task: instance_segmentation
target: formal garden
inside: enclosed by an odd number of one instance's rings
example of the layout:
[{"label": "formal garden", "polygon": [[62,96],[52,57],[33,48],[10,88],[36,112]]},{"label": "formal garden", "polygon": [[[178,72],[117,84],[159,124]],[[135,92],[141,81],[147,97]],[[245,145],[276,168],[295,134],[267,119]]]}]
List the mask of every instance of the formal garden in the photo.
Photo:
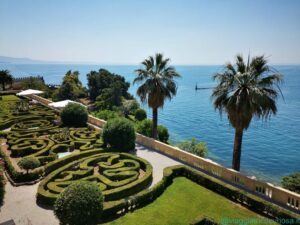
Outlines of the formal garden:
[{"label": "formal garden", "polygon": [[[0,180],[4,177],[2,166],[5,165],[8,181],[15,185],[26,185],[39,182],[35,203],[42,207],[51,207],[62,224],[133,224],[137,221],[141,224],[221,224],[225,218],[254,219],[262,220],[280,218],[296,218],[294,214],[269,203],[255,196],[228,185],[201,172],[186,166],[181,165],[164,168],[163,180],[152,184],[153,172],[152,166],[147,160],[136,156],[134,151],[135,145],[135,131],[134,126],[130,121],[123,118],[115,118],[108,121],[103,130],[87,124],[87,110],[83,107],[76,104],[70,104],[60,112],[54,109],[47,107],[27,98],[22,98],[12,95],[3,95],[0,100],[1,128],[1,156],[5,162],[0,161]],[[4,188],[0,186],[0,196],[2,201]]]}]

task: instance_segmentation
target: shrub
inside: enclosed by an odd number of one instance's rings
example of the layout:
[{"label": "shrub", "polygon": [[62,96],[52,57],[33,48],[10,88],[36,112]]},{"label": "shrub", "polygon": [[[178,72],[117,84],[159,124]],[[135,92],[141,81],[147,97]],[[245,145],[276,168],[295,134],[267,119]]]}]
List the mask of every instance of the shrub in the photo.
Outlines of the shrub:
[{"label": "shrub", "polygon": [[167,143],[169,138],[169,136],[168,129],[165,127],[161,125],[158,125],[158,139],[162,142]]},{"label": "shrub", "polygon": [[201,157],[203,157],[207,156],[208,150],[206,143],[197,141],[197,139],[195,138],[190,139],[192,140],[187,140],[182,142],[176,145],[179,147],[179,148],[186,151]]},{"label": "shrub", "polygon": [[137,121],[141,121],[147,118],[147,114],[145,110],[143,109],[137,109],[135,113],[135,118]]},{"label": "shrub", "polygon": [[96,117],[107,121],[107,120],[120,117],[118,113],[110,110],[103,110],[99,111],[93,114],[96,116]]},{"label": "shrub", "polygon": [[147,119],[142,121],[138,123],[137,123],[136,127],[136,131],[141,134],[148,137],[151,137],[152,131],[152,121],[149,119]]},{"label": "shrub", "polygon": [[61,119],[64,125],[72,127],[81,127],[86,125],[88,118],[88,113],[85,107],[76,103],[70,103],[62,110],[61,115]]},{"label": "shrub", "polygon": [[122,113],[125,117],[128,117],[130,115],[134,115],[136,111],[139,107],[139,103],[135,100],[123,100],[122,105],[120,108]]},{"label": "shrub", "polygon": [[87,181],[77,181],[69,186],[60,194],[55,203],[54,208],[54,212],[56,216],[60,221],[61,224],[76,225],[80,225],[84,224],[87,225],[91,224],[95,224],[99,218],[103,209],[103,197],[101,192],[97,184]]},{"label": "shrub", "polygon": [[108,121],[105,126],[102,133],[104,144],[107,145],[109,144],[112,148],[115,148],[120,150],[129,151],[135,148],[135,132],[134,127],[132,123],[126,119],[122,118],[117,118]]},{"label": "shrub", "polygon": [[289,175],[282,178],[282,186],[285,188],[295,192],[300,193],[300,172],[296,173],[294,173]]},{"label": "shrub", "polygon": [[18,166],[22,169],[26,170],[26,174],[31,168],[31,170],[36,168],[40,166],[40,162],[36,157],[28,156],[30,157],[25,157],[21,159],[18,163]]},{"label": "shrub", "polygon": [[204,218],[202,214],[201,216],[196,218],[195,220],[190,223],[190,225],[220,225],[220,224],[216,222],[211,218],[205,217]]},{"label": "shrub", "polygon": [[[146,119],[140,122],[136,125],[136,131],[141,134],[148,137],[151,137],[152,133],[152,120],[148,119]],[[168,130],[167,128],[161,125],[159,125],[158,128],[158,137],[159,141],[166,143],[168,142],[169,135]]]}]

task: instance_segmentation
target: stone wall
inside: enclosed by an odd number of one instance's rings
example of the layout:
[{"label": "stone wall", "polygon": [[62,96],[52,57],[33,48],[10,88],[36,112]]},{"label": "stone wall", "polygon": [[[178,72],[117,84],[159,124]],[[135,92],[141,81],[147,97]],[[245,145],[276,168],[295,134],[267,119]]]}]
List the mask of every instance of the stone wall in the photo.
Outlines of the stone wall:
[{"label": "stone wall", "polygon": [[[300,213],[300,195],[290,191],[274,185],[270,183],[263,182],[256,179],[244,175],[232,169],[223,167],[223,166],[209,159],[202,158],[184,151],[178,148],[158,141],[148,137],[142,135],[137,133],[136,136],[136,142],[147,147],[181,161],[185,163],[223,180],[230,183],[234,184],[259,196],[269,200],[280,205],[290,209],[295,212]],[[88,122],[93,125],[103,128],[106,122],[106,121],[97,118],[89,115]],[[40,102],[45,105],[48,105],[51,101],[35,95],[32,95],[31,98],[36,100]]]}]

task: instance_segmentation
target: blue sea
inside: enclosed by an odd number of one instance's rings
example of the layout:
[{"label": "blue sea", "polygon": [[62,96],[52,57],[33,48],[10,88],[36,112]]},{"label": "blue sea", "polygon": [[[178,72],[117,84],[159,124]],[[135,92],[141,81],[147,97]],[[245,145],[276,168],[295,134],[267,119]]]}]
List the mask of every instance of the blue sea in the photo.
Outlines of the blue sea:
[{"label": "blue sea", "polygon": [[[296,171],[300,172],[300,66],[274,66],[274,68],[284,75],[284,82],[281,87],[285,99],[279,98],[278,103],[278,112],[276,116],[272,116],[270,120],[264,121],[254,119],[248,129],[244,134],[242,150],[241,171],[248,175],[253,175],[261,179],[275,183],[279,183],[282,176]],[[176,96],[159,111],[159,123],[168,127],[171,137],[171,142],[175,143],[182,140],[194,137],[207,143],[209,150],[209,158],[210,158],[227,167],[231,167],[232,152],[234,136],[234,130],[230,125],[225,114],[221,117],[219,113],[214,110],[210,96],[211,96],[212,89],[207,89],[195,91],[196,84],[200,87],[213,87],[215,84],[211,77],[213,74],[222,70],[222,66],[176,66],[176,68],[183,78],[177,79],[178,87],[178,91]],[[8,69],[16,77],[20,77],[30,75],[42,75],[48,84],[59,84],[67,71],[71,69],[80,71],[80,78],[83,84],[87,84],[86,74],[90,71],[105,68],[112,72],[124,76],[131,84],[135,75],[133,71],[140,66],[132,66],[79,65],[48,64],[0,64],[0,69]],[[135,95],[137,87],[131,85],[130,92]],[[148,112],[148,117],[151,117],[151,112],[146,105],[142,105]]]}]

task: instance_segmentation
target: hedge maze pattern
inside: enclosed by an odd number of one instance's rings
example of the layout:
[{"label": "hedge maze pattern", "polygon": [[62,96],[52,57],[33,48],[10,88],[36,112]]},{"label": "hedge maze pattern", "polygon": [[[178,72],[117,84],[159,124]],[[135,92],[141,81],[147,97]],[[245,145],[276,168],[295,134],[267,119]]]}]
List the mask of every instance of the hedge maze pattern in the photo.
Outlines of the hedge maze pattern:
[{"label": "hedge maze pattern", "polygon": [[53,110],[38,104],[30,105],[27,100],[23,100],[15,98],[19,100],[9,101],[0,101],[0,113],[1,117],[0,122],[0,130],[11,128],[10,131],[6,133],[8,148],[11,152],[11,157],[19,157],[34,156],[38,158],[43,165],[58,158],[56,153],[77,150],[83,151],[95,149],[103,147],[100,138],[100,132],[86,128],[62,128],[55,124],[55,120],[57,117],[56,112]]},{"label": "hedge maze pattern", "polygon": [[151,183],[152,177],[152,167],[148,162],[142,159],[126,153],[109,153],[105,152],[101,153],[96,152],[96,154],[77,160],[71,162],[55,170],[47,176],[44,179],[39,186],[38,193],[38,201],[45,203],[53,203],[60,193],[73,182],[80,180],[88,180],[97,183],[104,196],[105,201],[117,200],[138,192],[146,188]]}]

